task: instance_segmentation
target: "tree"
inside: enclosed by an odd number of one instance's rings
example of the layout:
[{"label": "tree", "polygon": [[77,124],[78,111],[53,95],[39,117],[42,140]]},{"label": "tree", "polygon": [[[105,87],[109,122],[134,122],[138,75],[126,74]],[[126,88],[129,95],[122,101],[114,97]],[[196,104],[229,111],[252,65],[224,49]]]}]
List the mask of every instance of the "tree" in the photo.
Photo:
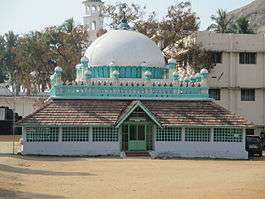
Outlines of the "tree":
[{"label": "tree", "polygon": [[103,12],[110,20],[109,27],[113,29],[117,29],[123,18],[126,18],[129,23],[133,25],[132,26],[144,16],[146,7],[142,7],[137,4],[131,3],[133,4],[121,3],[117,2],[119,3],[117,3],[113,5],[107,5],[103,6]]},{"label": "tree", "polygon": [[73,18],[69,18],[71,19],[67,19],[62,25],[58,27],[61,31],[68,33],[70,33],[74,31],[75,25]]},{"label": "tree", "polygon": [[238,18],[235,23],[232,27],[233,32],[239,34],[254,34],[254,32],[252,28],[251,29],[249,21],[247,17],[241,16],[243,17]]},{"label": "tree", "polygon": [[16,49],[18,41],[18,35],[14,34],[14,32],[12,31],[10,31],[4,35],[5,41],[5,48],[4,67],[5,67],[9,77],[10,77],[11,82],[14,86],[18,87],[20,85],[15,84],[16,80],[17,65],[15,61],[16,57]]},{"label": "tree", "polygon": [[[17,62],[19,66],[18,71],[18,80],[26,89],[27,87],[28,95],[32,94],[32,91],[38,92],[43,91],[46,89],[50,74],[52,73],[52,68],[49,66],[48,61],[50,58],[51,54],[49,51],[49,46],[45,42],[42,32],[36,31],[25,35],[19,39],[19,44],[17,50]],[[39,85],[42,85],[40,90]]]},{"label": "tree", "polygon": [[7,74],[6,67],[4,62],[5,58],[5,54],[6,44],[4,37],[0,35],[0,83],[3,83],[6,79],[7,81],[7,76],[6,78]]},{"label": "tree", "polygon": [[218,9],[217,11],[217,15],[213,15],[212,14],[211,19],[213,22],[207,29],[208,30],[212,30],[218,33],[227,33],[231,32],[230,27],[231,23],[231,19],[229,19],[226,11],[222,9]]},{"label": "tree", "polygon": [[[210,56],[208,52],[207,52],[198,45],[192,44],[188,46],[181,45],[179,44],[183,42],[179,42],[176,47],[176,43],[191,35],[197,31],[199,27],[199,20],[195,13],[191,10],[191,4],[190,1],[178,2],[168,8],[167,14],[163,19],[159,20],[157,16],[156,12],[152,12],[145,20],[144,15],[144,11],[146,7],[142,8],[138,5],[135,5],[135,8],[127,4],[119,4],[108,6],[107,5],[108,15],[111,19],[110,27],[117,27],[124,16],[128,18],[128,20],[133,28],[140,32],[144,34],[156,42],[164,52],[167,59],[172,57],[187,63],[193,67],[197,70],[205,67],[210,70],[213,66],[210,62]],[[179,53],[184,52],[186,53]]]},{"label": "tree", "polygon": [[162,46],[162,50],[167,47],[170,46],[174,45],[177,41],[181,40],[194,33],[198,30],[199,27],[198,18],[195,13],[192,12],[191,8],[191,4],[188,0],[187,2],[181,2],[171,6],[168,9],[166,18],[160,22],[159,26],[160,36],[162,40],[163,45]]},{"label": "tree", "polygon": [[44,91],[49,86],[50,76],[53,72],[56,65],[61,66],[64,70],[64,80],[72,81],[75,77],[74,72],[74,66],[80,62],[83,50],[87,48],[88,39],[88,35],[87,31],[84,27],[79,25],[75,26],[74,21],[71,19],[67,20],[60,26],[49,27],[42,31],[37,31],[26,34],[19,37],[18,44],[16,50],[16,64],[18,65],[17,72],[17,77],[16,81],[21,83],[22,87],[27,88],[28,96],[36,92]]},{"label": "tree", "polygon": [[45,30],[44,33],[45,40],[49,47],[50,52],[52,53],[51,60],[64,69],[64,73],[63,78],[70,81],[74,80],[75,76],[73,72],[75,65],[80,62],[82,56],[83,50],[88,47],[88,33],[85,27],[81,26],[82,25],[74,26],[73,20],[71,19],[65,22],[62,26],[58,27],[50,27]]}]

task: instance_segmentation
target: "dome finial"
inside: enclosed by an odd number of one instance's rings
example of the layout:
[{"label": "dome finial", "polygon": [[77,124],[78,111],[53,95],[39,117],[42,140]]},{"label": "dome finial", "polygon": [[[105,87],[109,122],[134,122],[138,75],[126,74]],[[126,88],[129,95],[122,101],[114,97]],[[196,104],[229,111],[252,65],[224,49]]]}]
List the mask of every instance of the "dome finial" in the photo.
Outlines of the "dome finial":
[{"label": "dome finial", "polygon": [[120,30],[131,30],[131,28],[128,23],[128,21],[126,17],[126,14],[125,9],[127,8],[127,4],[125,3],[124,3],[120,5],[120,10],[122,14],[122,19],[120,24],[119,27]]}]

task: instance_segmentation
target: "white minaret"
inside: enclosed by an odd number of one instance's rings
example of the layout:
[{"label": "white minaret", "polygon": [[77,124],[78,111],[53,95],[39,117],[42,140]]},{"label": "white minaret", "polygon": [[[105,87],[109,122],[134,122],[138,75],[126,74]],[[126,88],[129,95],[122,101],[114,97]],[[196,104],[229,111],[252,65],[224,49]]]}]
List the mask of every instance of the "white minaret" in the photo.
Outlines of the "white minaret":
[{"label": "white minaret", "polygon": [[104,17],[102,13],[102,7],[104,3],[100,0],[87,0],[83,1],[83,3],[85,5],[85,9],[84,24],[87,28],[89,32],[89,39],[92,43],[99,35],[101,30],[102,31],[103,31],[103,27]]}]

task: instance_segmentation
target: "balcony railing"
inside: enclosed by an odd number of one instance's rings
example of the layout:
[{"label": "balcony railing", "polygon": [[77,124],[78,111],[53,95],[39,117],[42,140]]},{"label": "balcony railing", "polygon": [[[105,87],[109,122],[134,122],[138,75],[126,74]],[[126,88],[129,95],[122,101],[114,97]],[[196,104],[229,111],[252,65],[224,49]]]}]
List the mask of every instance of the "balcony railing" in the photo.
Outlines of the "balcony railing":
[{"label": "balcony railing", "polygon": [[146,100],[205,100],[209,99],[208,92],[208,87],[189,87],[171,86],[173,87],[167,86],[120,86],[98,85],[56,85],[50,90],[50,94],[51,98],[58,99],[113,99]]}]

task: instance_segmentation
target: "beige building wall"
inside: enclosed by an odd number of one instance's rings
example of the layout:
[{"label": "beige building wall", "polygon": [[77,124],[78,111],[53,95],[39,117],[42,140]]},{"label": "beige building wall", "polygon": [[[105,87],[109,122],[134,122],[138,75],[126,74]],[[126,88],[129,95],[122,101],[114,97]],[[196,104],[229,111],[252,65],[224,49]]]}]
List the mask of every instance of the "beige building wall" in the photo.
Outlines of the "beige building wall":
[{"label": "beige building wall", "polygon": [[[43,102],[48,98],[42,97],[37,97],[21,96],[17,96],[15,102],[16,100],[15,107],[16,113],[17,113],[24,118],[25,117],[32,113],[43,104]],[[14,97],[10,96],[0,96],[0,106],[8,107],[11,109],[13,109],[14,105]]]},{"label": "beige building wall", "polygon": [[[222,63],[216,65],[209,75],[208,84],[210,88],[219,88],[221,91],[221,99],[216,102],[226,108],[247,118],[258,126],[254,133],[258,134],[262,131],[265,131],[265,35],[263,34],[244,35],[238,34],[224,34],[209,32],[198,32],[195,38],[195,42],[201,44],[206,50],[222,52]],[[257,53],[256,64],[240,64],[239,59],[240,52],[253,52]],[[255,89],[255,101],[241,101],[241,88],[248,88]]]}]

